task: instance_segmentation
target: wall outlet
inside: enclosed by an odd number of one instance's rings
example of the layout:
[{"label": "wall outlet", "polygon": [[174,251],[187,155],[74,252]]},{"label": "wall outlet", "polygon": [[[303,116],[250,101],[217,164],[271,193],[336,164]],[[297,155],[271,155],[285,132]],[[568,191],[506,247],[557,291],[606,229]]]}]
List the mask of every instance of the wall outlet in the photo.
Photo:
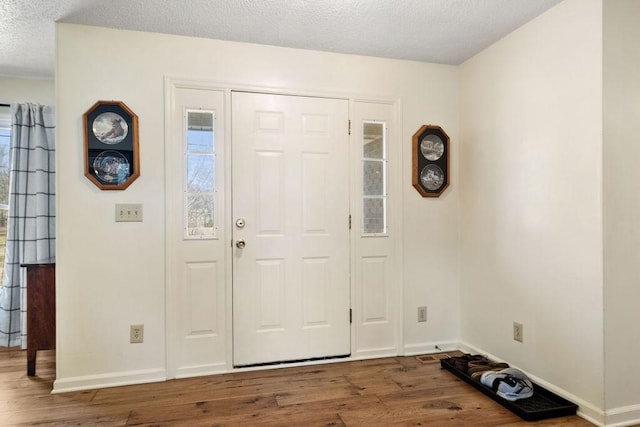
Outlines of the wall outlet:
[{"label": "wall outlet", "polygon": [[427,320],[427,307],[425,306],[421,306],[416,310],[418,310],[417,315],[417,321],[420,322],[426,322]]},{"label": "wall outlet", "polygon": [[131,325],[130,328],[130,343],[143,343],[144,337],[144,325]]},{"label": "wall outlet", "polygon": [[517,322],[513,322],[513,338],[514,340],[522,343],[523,341],[523,326],[522,324]]},{"label": "wall outlet", "polygon": [[143,218],[142,216],[143,212],[142,208],[142,204],[115,204],[115,222],[142,222]]}]

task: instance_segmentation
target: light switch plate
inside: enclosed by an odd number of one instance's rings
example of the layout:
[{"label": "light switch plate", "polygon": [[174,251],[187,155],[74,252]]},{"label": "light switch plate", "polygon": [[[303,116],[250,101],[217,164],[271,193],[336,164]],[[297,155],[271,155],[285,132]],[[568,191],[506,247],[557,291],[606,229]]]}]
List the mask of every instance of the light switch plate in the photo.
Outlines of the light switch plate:
[{"label": "light switch plate", "polygon": [[142,204],[115,204],[115,222],[142,222],[143,218],[143,213]]}]

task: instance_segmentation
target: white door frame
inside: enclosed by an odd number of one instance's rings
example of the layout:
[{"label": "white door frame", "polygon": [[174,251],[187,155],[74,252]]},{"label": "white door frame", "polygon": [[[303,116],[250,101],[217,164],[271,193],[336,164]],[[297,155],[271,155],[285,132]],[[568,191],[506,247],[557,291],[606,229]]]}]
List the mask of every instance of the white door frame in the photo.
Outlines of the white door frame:
[{"label": "white door frame", "polygon": [[[382,347],[377,351],[369,349],[360,353],[356,347],[358,328],[355,317],[351,327],[351,357],[347,359],[336,359],[339,361],[398,355],[403,355],[402,276],[402,167],[403,137],[401,129],[401,100],[395,97],[372,95],[363,95],[263,87],[166,76],[164,84],[165,90],[165,161],[171,161],[167,154],[171,136],[176,124],[172,122],[173,106],[173,93],[176,88],[185,88],[223,91],[225,95],[223,118],[226,130],[231,129],[231,92],[236,91],[266,93],[286,95],[345,99],[349,100],[349,114],[352,124],[359,104],[384,104],[391,107],[395,131],[393,138],[390,159],[393,163],[389,177],[389,191],[395,193],[393,206],[389,206],[390,219],[393,218],[393,255],[391,259],[397,290],[388,303],[393,307],[392,321],[395,323],[396,341],[394,348]],[[179,285],[175,280],[175,259],[172,255],[171,242],[176,238],[168,235],[169,227],[165,225],[165,237],[166,255],[165,259],[166,355],[167,379],[181,377],[176,371],[175,361],[177,333],[175,326],[178,308],[175,303]],[[232,261],[233,251],[229,239],[223,264],[226,271],[224,288],[226,341],[226,365],[210,372],[203,372],[193,375],[203,375],[253,369],[254,368],[233,368],[232,315]],[[231,200],[232,185],[231,178],[231,155],[226,155],[224,161],[224,216],[226,229],[231,231],[233,224]],[[360,171],[356,154],[361,141],[355,141],[355,134],[352,129],[349,142],[350,174],[352,178]],[[353,309],[359,303],[352,273],[350,288]],[[227,130],[223,142],[225,154],[231,152],[232,135]],[[351,179],[351,203],[352,214],[355,207],[354,199],[359,194],[355,186],[357,180]],[[360,250],[358,243],[352,244],[350,256],[353,263]],[[326,363],[331,361],[300,362],[290,366]],[[356,239],[357,227],[352,227],[352,242]],[[172,208],[167,197],[166,201],[165,212]],[[165,174],[165,181],[172,178]]]}]

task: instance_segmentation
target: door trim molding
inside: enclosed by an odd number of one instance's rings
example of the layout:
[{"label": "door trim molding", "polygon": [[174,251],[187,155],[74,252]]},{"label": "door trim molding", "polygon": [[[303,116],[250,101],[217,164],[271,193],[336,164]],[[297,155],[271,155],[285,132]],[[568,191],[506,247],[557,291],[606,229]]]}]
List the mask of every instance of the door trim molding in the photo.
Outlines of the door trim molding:
[{"label": "door trim molding", "polygon": [[[398,96],[379,94],[353,93],[327,91],[303,88],[274,87],[175,75],[164,75],[164,112],[165,194],[167,189],[166,153],[169,136],[174,125],[171,121],[174,112],[173,97],[174,91],[179,88],[223,91],[225,95],[224,104],[224,127],[231,130],[231,92],[251,92],[280,95],[343,99],[348,100],[349,118],[353,118],[355,102],[363,102],[385,104],[393,106],[395,124],[397,131],[395,138],[399,152],[397,173],[402,181],[402,148],[403,144],[402,121],[402,99]],[[402,187],[400,183],[395,189],[398,205],[396,213],[397,219],[396,240],[393,260],[396,264],[398,288],[395,300],[397,345],[393,348],[381,348],[379,352],[364,353],[355,357],[355,323],[351,323],[351,356],[346,358],[292,363],[286,366],[302,366],[399,355],[404,354],[403,317],[402,218],[403,194]],[[175,358],[176,335],[175,326],[177,308],[174,303],[178,285],[171,282],[172,262],[176,262],[168,245],[167,224],[165,225],[165,361],[167,379],[185,377],[176,375]],[[229,244],[226,250],[224,263],[225,273],[226,339],[226,365],[218,365],[214,373],[206,370],[200,372],[194,371],[191,376],[274,368],[279,366],[269,366],[234,368],[233,363],[232,308],[232,248]],[[231,213],[231,155],[226,155],[225,160],[225,225],[229,231],[233,227]],[[226,153],[231,153],[231,132],[226,132],[223,142]],[[352,277],[350,287],[352,306],[357,302]],[[354,159],[352,153],[355,142],[353,133],[349,136],[350,152],[350,159]],[[169,206],[165,196],[165,217]],[[354,256],[353,244],[350,251],[351,260]],[[350,175],[355,166],[350,163]],[[351,193],[354,198],[352,181]]]}]

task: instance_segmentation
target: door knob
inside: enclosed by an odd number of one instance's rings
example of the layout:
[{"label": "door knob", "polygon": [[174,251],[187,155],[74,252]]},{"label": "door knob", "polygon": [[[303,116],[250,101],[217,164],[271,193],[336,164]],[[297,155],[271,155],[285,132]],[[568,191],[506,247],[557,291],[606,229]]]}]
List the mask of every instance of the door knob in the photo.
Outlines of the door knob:
[{"label": "door knob", "polygon": [[244,248],[246,244],[244,240],[242,239],[240,239],[236,241],[236,247],[240,249],[242,249]]}]

